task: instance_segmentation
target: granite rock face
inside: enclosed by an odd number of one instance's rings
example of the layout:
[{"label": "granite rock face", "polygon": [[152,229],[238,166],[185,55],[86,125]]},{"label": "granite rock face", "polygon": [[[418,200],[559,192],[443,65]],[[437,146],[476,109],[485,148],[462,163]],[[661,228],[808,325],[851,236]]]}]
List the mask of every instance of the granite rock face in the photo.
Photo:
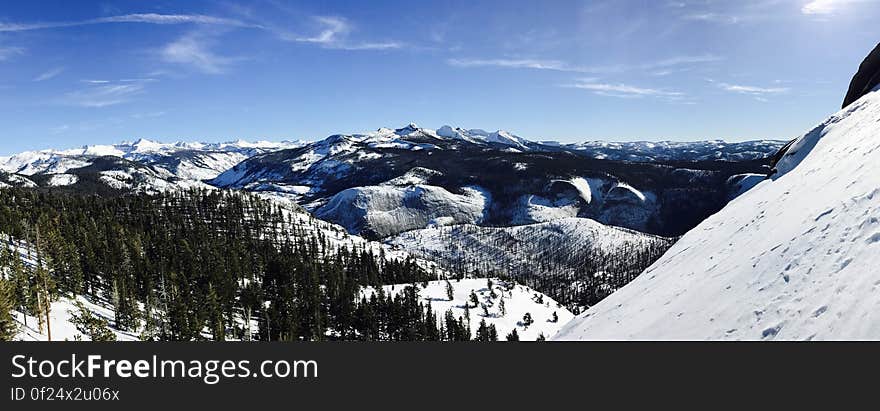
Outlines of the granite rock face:
[{"label": "granite rock face", "polygon": [[868,55],[861,64],[858,70],[852,79],[843,103],[842,108],[846,107],[875,88],[880,82],[880,44],[878,44]]}]

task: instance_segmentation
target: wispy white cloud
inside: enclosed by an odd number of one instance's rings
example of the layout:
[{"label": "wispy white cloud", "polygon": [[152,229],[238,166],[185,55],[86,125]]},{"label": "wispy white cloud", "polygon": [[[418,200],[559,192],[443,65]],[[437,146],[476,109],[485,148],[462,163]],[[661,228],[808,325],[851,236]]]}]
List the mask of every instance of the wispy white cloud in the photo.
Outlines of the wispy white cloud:
[{"label": "wispy white cloud", "polygon": [[90,20],[97,23],[139,23],[162,24],[185,24],[189,23],[196,24],[217,25],[241,27],[262,28],[262,25],[242,21],[235,19],[203,15],[165,14],[146,13],[144,14],[131,14],[99,18]]},{"label": "wispy white cloud", "polygon": [[10,59],[15,56],[20,55],[24,53],[25,49],[20,47],[0,47],[0,61],[5,61]]},{"label": "wispy white cloud", "polygon": [[724,58],[720,56],[712,54],[704,54],[702,55],[695,55],[677,56],[657,61],[645,63],[646,64],[631,66],[634,68],[643,70],[662,69],[673,67],[700,64],[718,62],[724,60]]},{"label": "wispy white cloud", "polygon": [[723,60],[722,57],[710,54],[703,55],[683,56],[670,57],[666,59],[638,64],[623,64],[599,66],[580,66],[557,60],[527,59],[496,59],[458,58],[448,59],[447,64],[458,67],[493,67],[527,69],[546,70],[583,73],[616,73],[630,71],[649,71],[662,72],[662,75],[673,73],[670,68],[715,62]]},{"label": "wispy white cloud", "polygon": [[114,82],[103,84],[91,84],[82,89],[70,92],[64,95],[62,99],[63,104],[81,107],[98,108],[116,105],[128,102],[135,96],[144,92],[146,82],[132,82],[126,83]]},{"label": "wispy white cloud", "polygon": [[812,0],[803,6],[801,10],[803,14],[814,15],[829,15],[838,12],[843,7],[848,4],[859,2],[861,0]]},{"label": "wispy white cloud", "polygon": [[673,9],[678,19],[688,21],[730,25],[748,23],[770,19],[775,19],[789,16],[791,9],[789,4],[796,1],[801,2],[806,0],[746,0],[728,1],[706,0],[688,0],[684,1],[675,1],[667,3],[668,8]]},{"label": "wispy white cloud", "polygon": [[563,85],[563,87],[569,88],[573,88],[591,91],[595,94],[605,96],[627,98],[652,97],[677,98],[681,98],[686,95],[681,92],[652,88],[635,86],[619,83],[615,84],[611,83],[598,83],[593,79],[582,79],[577,82],[570,84]]},{"label": "wispy white cloud", "polygon": [[[406,48],[406,44],[399,41],[353,41],[350,35],[355,28],[346,18],[335,16],[317,16],[311,17],[318,32],[312,35],[295,35],[284,29],[269,25],[255,22],[250,18],[240,19],[197,14],[179,14],[135,13],[72,21],[23,23],[13,22],[0,22],[0,32],[14,32],[72,27],[101,24],[139,23],[161,25],[176,25],[187,24],[219,26],[237,28],[251,28],[273,33],[284,40],[317,45],[324,48],[346,50],[387,50]],[[177,42],[170,44],[166,54],[167,60],[177,62],[189,62],[199,67],[201,71],[209,73],[219,73],[228,61],[211,53],[191,38],[184,38]],[[0,61],[20,53],[23,49],[15,48],[0,48]]]},{"label": "wispy white cloud", "polygon": [[384,50],[405,48],[406,44],[396,41],[370,42],[360,42],[351,40],[350,35],[355,29],[353,25],[346,19],[338,16],[316,16],[312,18],[315,24],[318,28],[318,32],[312,35],[297,35],[281,30],[273,29],[283,40],[304,43],[314,44],[329,49],[352,50]]},{"label": "wispy white cloud", "polygon": [[741,16],[727,14],[712,12],[701,12],[699,13],[691,13],[683,15],[682,18],[685,20],[700,21],[720,23],[734,24],[742,22],[745,19]]},{"label": "wispy white cloud", "polygon": [[0,32],[12,32],[71,27],[99,24],[126,23],[138,23],[168,25],[173,24],[193,24],[216,25],[239,27],[263,28],[259,25],[234,19],[202,15],[141,13],[139,14],[128,14],[75,21],[61,22],[15,23],[0,23]]},{"label": "wispy white cloud", "polygon": [[447,59],[447,64],[457,67],[490,67],[517,68],[574,72],[587,72],[587,68],[573,66],[567,63],[557,60],[519,59],[479,59],[457,58]]},{"label": "wispy white cloud", "polygon": [[167,113],[164,111],[153,111],[155,112],[135,113],[133,114],[129,117],[136,119],[144,119],[160,117],[165,115]]},{"label": "wispy white cloud", "polygon": [[52,79],[62,73],[66,69],[63,67],[57,67],[42,73],[33,79],[34,82],[40,82]]},{"label": "wispy white cloud", "polygon": [[318,16],[313,19],[324,28],[316,35],[312,36],[294,37],[293,40],[300,42],[315,43],[324,45],[339,42],[341,37],[346,36],[352,29],[349,23],[345,20],[339,17],[327,16]]},{"label": "wispy white cloud", "polygon": [[789,91],[789,88],[779,87],[769,87],[769,88],[753,86],[723,83],[718,83],[719,87],[727,91],[736,93],[754,95],[758,96],[785,93]]},{"label": "wispy white cloud", "polygon": [[351,50],[355,51],[360,50],[385,50],[400,49],[406,47],[405,43],[391,41],[389,42],[367,42],[348,44],[350,43],[339,43],[326,46],[330,48],[342,50]]},{"label": "wispy white cloud", "polygon": [[163,47],[160,51],[160,55],[164,62],[186,65],[191,67],[201,72],[209,74],[220,74],[226,71],[229,65],[241,59],[237,58],[222,56],[217,54],[210,49],[210,40],[204,36],[196,33],[190,33],[179,38]]}]

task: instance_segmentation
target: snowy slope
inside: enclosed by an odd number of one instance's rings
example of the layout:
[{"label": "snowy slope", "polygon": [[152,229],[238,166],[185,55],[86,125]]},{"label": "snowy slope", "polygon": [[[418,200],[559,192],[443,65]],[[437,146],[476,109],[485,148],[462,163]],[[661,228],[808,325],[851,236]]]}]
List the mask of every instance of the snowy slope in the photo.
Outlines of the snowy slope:
[{"label": "snowy slope", "polygon": [[[322,238],[325,252],[334,252],[343,248],[356,251],[365,250],[377,255],[382,255],[389,260],[405,260],[411,258],[418,265],[426,270],[443,276],[446,272],[434,262],[414,256],[404,250],[349,234],[343,227],[315,218],[299,206],[272,198],[267,198],[280,207],[280,211],[285,214],[288,224],[265,228],[269,230],[277,230],[280,234],[295,238]],[[116,334],[118,341],[129,341],[138,340],[141,329],[136,332],[129,332],[116,329],[112,327],[114,315],[112,304],[104,301],[93,301],[81,295],[69,297],[63,296],[52,302],[52,308],[50,313],[52,340],[57,341],[81,339],[88,340],[88,336],[82,336],[70,320],[77,311],[75,301],[81,302],[94,316],[109,320],[111,330]],[[46,330],[39,330],[37,319],[14,309],[12,313],[19,327],[15,340],[28,341],[45,341],[49,338]],[[0,233],[0,247],[6,247],[17,252],[19,257],[27,267],[37,265],[34,257],[36,253],[32,246],[23,241],[11,238],[4,233]],[[207,328],[202,333],[207,339],[211,336],[210,332]],[[566,318],[561,310],[557,315],[567,320],[571,315]],[[236,317],[238,324],[245,324],[242,318]],[[7,274],[0,267],[0,275]]]},{"label": "snowy slope", "polygon": [[[51,303],[49,327],[40,328],[40,321],[32,315],[28,315],[19,310],[12,310],[11,314],[18,328],[14,341],[47,341],[51,330],[52,341],[73,341],[78,339],[89,341],[88,337],[81,334],[71,320],[73,316],[79,311],[74,302],[79,301],[96,317],[105,319],[112,325],[114,314],[112,308],[105,304],[98,304],[82,296],[74,298],[62,297]],[[23,241],[13,239],[7,235],[0,232],[0,247],[5,247],[12,251],[22,262],[27,267],[33,267],[37,265],[35,249],[29,244]],[[111,328],[119,341],[130,341],[139,339],[135,334]],[[6,276],[10,274],[6,268],[0,267],[0,276]]]},{"label": "snowy slope", "polygon": [[469,224],[444,227],[440,226],[406,232],[386,240],[387,244],[425,258],[453,264],[472,263],[474,269],[487,267],[509,271],[513,267],[524,265],[530,271],[539,274],[543,271],[537,261],[550,260],[562,264],[551,269],[557,272],[566,268],[563,262],[567,260],[580,261],[579,257],[613,252],[622,247],[637,249],[646,246],[670,241],[664,238],[612,226],[607,226],[593,220],[584,218],[565,218],[549,222],[509,227],[482,227]]},{"label": "snowy slope", "polygon": [[36,183],[25,177],[17,174],[10,174],[0,171],[0,188],[11,187],[15,187],[32,188],[37,186]]},{"label": "snowy slope", "polygon": [[[425,304],[430,303],[433,311],[441,321],[445,312],[451,309],[455,318],[465,317],[465,306],[472,291],[478,296],[479,306],[475,307],[471,305],[469,309],[471,331],[474,336],[481,320],[485,320],[488,326],[494,324],[501,341],[515,328],[521,341],[534,341],[542,334],[548,339],[557,333],[560,328],[574,317],[572,313],[552,299],[526,286],[513,283],[507,283],[498,279],[491,279],[496,296],[492,298],[488,286],[488,279],[449,280],[453,288],[453,301],[448,299],[445,281],[430,281],[425,289],[417,284],[419,293]],[[408,284],[384,285],[384,291],[389,294],[402,292]],[[530,314],[534,322],[528,327],[523,324],[523,318],[526,313]],[[370,296],[375,290],[368,288],[361,291],[364,296]],[[500,310],[500,300],[504,299],[504,315]],[[552,321],[552,315],[555,311],[558,317],[558,321]],[[486,305],[489,316],[483,309],[482,305]]]},{"label": "snowy slope", "polygon": [[582,308],[611,293],[637,275],[668,248],[673,240],[606,225],[587,218],[566,218],[550,222],[510,227],[482,227],[468,224],[413,230],[388,239],[387,243],[412,255],[433,261],[450,272],[479,276],[501,273],[550,295],[570,308]]},{"label": "snowy slope", "polygon": [[[52,341],[73,341],[77,340],[90,341],[89,337],[78,331],[72,321],[72,317],[79,311],[74,302],[79,301],[95,316],[107,320],[109,324],[113,324],[114,313],[112,307],[96,304],[82,296],[78,296],[74,299],[63,297],[56,301],[52,302],[50,314],[50,321]],[[15,341],[47,341],[49,337],[46,328],[40,333],[37,319],[29,314],[26,319],[24,314],[18,311],[12,311],[13,316],[19,327]],[[134,333],[118,330],[110,326],[110,330],[116,335],[117,341],[138,341],[138,336]]]},{"label": "snowy slope", "polygon": [[778,164],[776,174],[740,196],[685,235],[667,253],[639,277],[567,325],[556,338],[562,340],[597,339],[786,340],[880,339],[880,212],[880,94],[875,90],[799,138]]},{"label": "snowy slope", "polygon": [[476,223],[480,221],[489,202],[489,197],[484,191],[477,188],[466,187],[461,194],[452,193],[441,187],[419,184],[403,187],[398,187],[389,185],[360,187],[347,189],[333,196],[327,204],[315,211],[318,217],[344,226],[353,234],[363,233],[382,238],[409,230],[421,228],[431,225],[442,225],[468,223]]},{"label": "snowy slope", "polygon": [[262,198],[271,201],[280,206],[282,211],[290,220],[293,226],[284,228],[289,231],[294,231],[299,235],[322,238],[326,241],[327,251],[336,251],[345,248],[349,250],[367,250],[377,255],[384,253],[387,259],[404,260],[413,256],[416,263],[427,270],[431,270],[440,267],[435,262],[419,257],[408,252],[377,241],[371,241],[356,235],[352,235],[342,226],[316,218],[294,203],[285,201],[281,198],[276,198],[269,195],[258,195]]}]

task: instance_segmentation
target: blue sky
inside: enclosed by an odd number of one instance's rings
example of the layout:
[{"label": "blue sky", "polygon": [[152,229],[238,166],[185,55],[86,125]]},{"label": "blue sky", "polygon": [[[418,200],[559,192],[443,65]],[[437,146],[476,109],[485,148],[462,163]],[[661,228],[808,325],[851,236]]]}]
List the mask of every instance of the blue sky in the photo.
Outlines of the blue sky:
[{"label": "blue sky", "polygon": [[234,139],[318,139],[337,132],[354,132],[414,123],[433,128],[446,124],[468,128],[505,129],[528,138],[566,141],[605,140],[788,139],[804,131],[838,108],[849,80],[861,60],[880,39],[880,2],[869,0],[687,0],[366,2],[206,1],[3,1],[0,17],[0,154],[50,147],[70,147],[135,139],[223,141]]}]

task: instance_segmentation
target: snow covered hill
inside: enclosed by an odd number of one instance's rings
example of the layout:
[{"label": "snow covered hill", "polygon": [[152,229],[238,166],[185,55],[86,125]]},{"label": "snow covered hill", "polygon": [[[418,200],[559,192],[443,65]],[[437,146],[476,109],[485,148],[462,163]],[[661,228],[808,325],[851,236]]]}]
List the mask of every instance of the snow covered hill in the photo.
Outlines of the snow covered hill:
[{"label": "snow covered hill", "polygon": [[37,186],[36,183],[25,177],[17,174],[11,174],[4,172],[0,172],[0,188],[13,187],[33,188]]},{"label": "snow covered hill", "polygon": [[642,275],[571,322],[555,337],[560,340],[603,339],[772,340],[880,340],[880,170],[880,93],[875,89],[798,139],[776,165],[776,174],[744,193],[688,233]]},{"label": "snow covered hill", "polygon": [[[535,341],[542,335],[548,339],[557,333],[561,326],[575,317],[572,313],[549,297],[526,286],[496,279],[474,279],[448,280],[453,289],[453,299],[449,300],[446,289],[447,281],[429,281],[426,288],[417,283],[419,296],[426,304],[430,303],[433,311],[441,321],[446,310],[452,310],[454,318],[469,316],[471,332],[475,335],[482,319],[489,325],[495,325],[500,340],[504,340],[506,335],[515,329],[521,341]],[[409,284],[383,286],[385,294],[401,293]],[[368,287],[361,292],[366,298],[377,291]],[[478,302],[476,306],[469,300],[472,292],[477,296]],[[533,322],[530,326],[523,320],[528,313]]]},{"label": "snow covered hill", "polygon": [[[44,327],[40,332],[38,319],[31,315],[26,315],[18,311],[13,311],[12,315],[19,327],[15,341],[49,341],[48,331],[52,331],[51,341],[90,341],[90,337],[77,329],[73,318],[80,313],[76,303],[80,303],[95,318],[103,319],[112,325],[114,316],[112,307],[94,303],[82,296],[78,296],[74,298],[64,297],[52,302],[50,314],[50,330]],[[136,341],[140,338],[134,333],[118,330],[108,325],[108,329],[115,335],[117,341]]]},{"label": "snow covered hill", "polygon": [[450,272],[481,276],[496,274],[504,274],[554,297],[567,306],[574,308],[589,306],[625,284],[666,251],[674,240],[605,225],[590,219],[572,217],[544,223],[507,227],[482,227],[470,224],[428,228],[406,232],[388,239],[386,243],[415,256],[435,262]]},{"label": "snow covered hill", "polygon": [[472,187],[464,187],[462,194],[453,194],[441,187],[417,184],[403,187],[385,186],[372,186],[347,189],[335,195],[327,204],[316,211],[317,217],[340,224],[353,233],[362,233],[372,237],[382,238],[405,231],[433,225],[476,223],[481,221],[489,200],[481,189]]},{"label": "snow covered hill", "polygon": [[[541,335],[549,339],[566,323],[575,317],[572,313],[551,298],[526,286],[492,278],[495,297],[491,296],[486,278],[474,279],[450,280],[454,293],[453,301],[449,300],[446,293],[446,281],[430,281],[425,289],[419,286],[419,295],[441,318],[447,310],[451,310],[455,318],[469,316],[471,331],[474,335],[482,320],[496,327],[501,341],[515,328],[522,341],[534,341]],[[118,330],[112,327],[114,315],[112,306],[93,302],[81,295],[74,298],[62,297],[52,303],[50,318],[52,341],[89,341],[89,336],[77,330],[73,317],[80,313],[77,301],[94,317],[108,321],[108,328],[116,337],[116,341],[138,341],[140,337],[137,333]],[[48,335],[46,327],[40,332],[38,319],[30,315],[26,316],[17,310],[11,313],[20,328],[15,339],[19,341],[48,341]],[[398,293],[411,284],[384,285],[384,293],[392,295]],[[367,298],[376,291],[372,288],[365,288],[360,292]],[[470,300],[471,291],[478,296],[478,305],[474,307]],[[523,319],[528,312],[534,323],[527,326]],[[502,298],[504,306],[503,315],[500,306]],[[243,324],[242,318],[236,318],[239,325]],[[206,330],[205,337],[211,336]],[[466,315],[465,305],[469,305]],[[556,313],[555,321],[552,313]]]}]

